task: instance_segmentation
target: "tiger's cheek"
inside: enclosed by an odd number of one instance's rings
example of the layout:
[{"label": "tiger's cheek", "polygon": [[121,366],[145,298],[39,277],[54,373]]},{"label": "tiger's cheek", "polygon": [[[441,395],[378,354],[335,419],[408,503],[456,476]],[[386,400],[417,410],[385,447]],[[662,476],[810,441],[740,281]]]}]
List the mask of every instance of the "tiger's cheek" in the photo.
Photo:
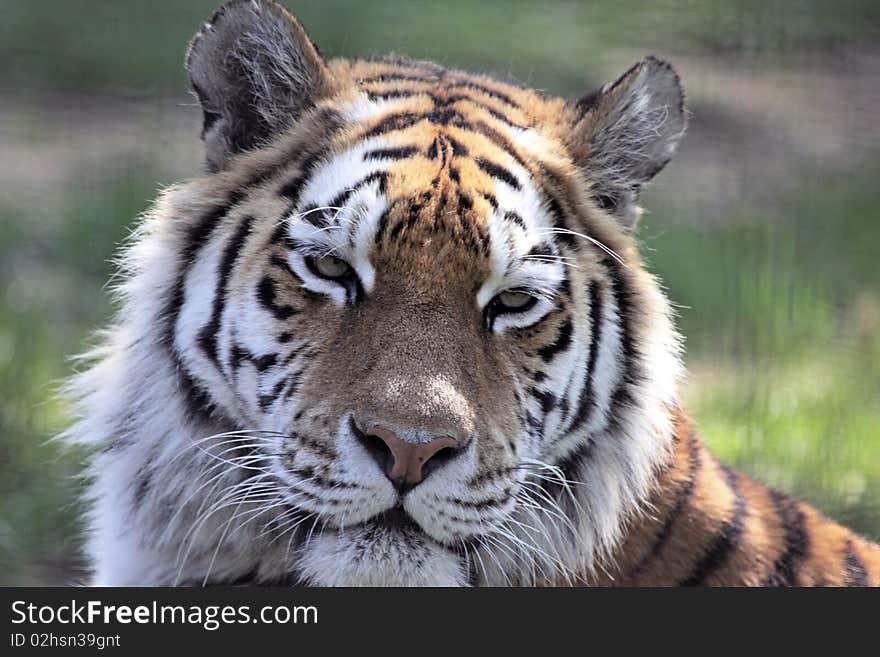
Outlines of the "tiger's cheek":
[{"label": "tiger's cheek", "polygon": [[295,425],[310,424],[311,429],[327,431],[334,406],[326,402],[338,397],[332,390],[317,396],[309,394],[314,388],[314,367],[321,367],[321,355],[331,349],[334,341],[340,330],[345,311],[319,296],[308,293],[292,275],[286,264],[284,250],[261,251],[234,282],[236,293],[228,315],[228,327],[221,339],[229,347],[225,373],[238,399],[247,409],[247,415],[258,420],[258,425],[277,431],[288,431]]}]

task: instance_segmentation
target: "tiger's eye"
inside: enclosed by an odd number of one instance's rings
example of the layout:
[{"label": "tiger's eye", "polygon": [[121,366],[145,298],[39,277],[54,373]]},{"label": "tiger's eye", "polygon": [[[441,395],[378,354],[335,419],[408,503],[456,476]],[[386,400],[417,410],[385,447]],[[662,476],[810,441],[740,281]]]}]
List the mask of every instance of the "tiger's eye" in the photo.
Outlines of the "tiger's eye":
[{"label": "tiger's eye", "polygon": [[329,278],[340,278],[346,276],[351,270],[350,265],[343,260],[332,256],[315,257],[313,261],[315,268],[320,275]]},{"label": "tiger's eye", "polygon": [[507,309],[515,310],[524,308],[534,300],[534,297],[526,293],[514,291],[506,291],[498,295],[499,302]]}]

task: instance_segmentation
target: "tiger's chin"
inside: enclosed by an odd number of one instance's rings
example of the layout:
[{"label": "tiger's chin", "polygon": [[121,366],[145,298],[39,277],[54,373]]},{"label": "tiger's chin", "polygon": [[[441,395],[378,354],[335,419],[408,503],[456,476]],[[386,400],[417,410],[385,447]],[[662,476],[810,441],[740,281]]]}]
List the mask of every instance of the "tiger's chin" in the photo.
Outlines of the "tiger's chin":
[{"label": "tiger's chin", "polygon": [[323,586],[459,587],[469,585],[468,569],[462,557],[431,539],[415,525],[384,517],[339,530],[327,530],[319,536],[314,536],[301,547],[296,566],[301,579],[311,586]]}]

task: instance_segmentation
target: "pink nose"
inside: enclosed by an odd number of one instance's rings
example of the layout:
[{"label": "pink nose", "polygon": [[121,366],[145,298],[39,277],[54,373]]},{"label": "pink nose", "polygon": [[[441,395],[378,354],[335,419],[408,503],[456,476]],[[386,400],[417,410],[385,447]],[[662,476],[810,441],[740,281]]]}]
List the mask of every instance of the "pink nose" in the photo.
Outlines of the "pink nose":
[{"label": "pink nose", "polygon": [[416,443],[403,440],[392,431],[383,427],[377,426],[366,432],[366,436],[376,438],[387,448],[391,458],[385,458],[385,473],[398,489],[403,490],[413,487],[422,481],[424,477],[426,464],[444,450],[457,451],[460,447],[458,441],[449,436],[439,437],[425,443]]}]

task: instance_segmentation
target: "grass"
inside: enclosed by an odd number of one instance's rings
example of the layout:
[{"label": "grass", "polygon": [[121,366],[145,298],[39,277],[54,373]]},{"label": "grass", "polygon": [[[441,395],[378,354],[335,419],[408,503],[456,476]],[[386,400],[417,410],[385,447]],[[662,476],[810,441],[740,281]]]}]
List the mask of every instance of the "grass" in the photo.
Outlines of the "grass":
[{"label": "grass", "polygon": [[102,288],[112,269],[108,260],[127,232],[126,224],[145,208],[148,199],[154,194],[154,177],[142,167],[120,172],[110,184],[97,186],[78,181],[53,198],[47,194],[45,213],[51,217],[53,201],[58,206],[55,221],[29,216],[24,208],[0,206],[0,294],[5,295],[0,310],[0,519],[0,585],[64,583],[79,552],[80,516],[77,502],[81,456],[49,441],[70,420],[56,393],[60,381],[72,372],[68,357],[83,350],[91,330],[107,317],[111,309]]}]

